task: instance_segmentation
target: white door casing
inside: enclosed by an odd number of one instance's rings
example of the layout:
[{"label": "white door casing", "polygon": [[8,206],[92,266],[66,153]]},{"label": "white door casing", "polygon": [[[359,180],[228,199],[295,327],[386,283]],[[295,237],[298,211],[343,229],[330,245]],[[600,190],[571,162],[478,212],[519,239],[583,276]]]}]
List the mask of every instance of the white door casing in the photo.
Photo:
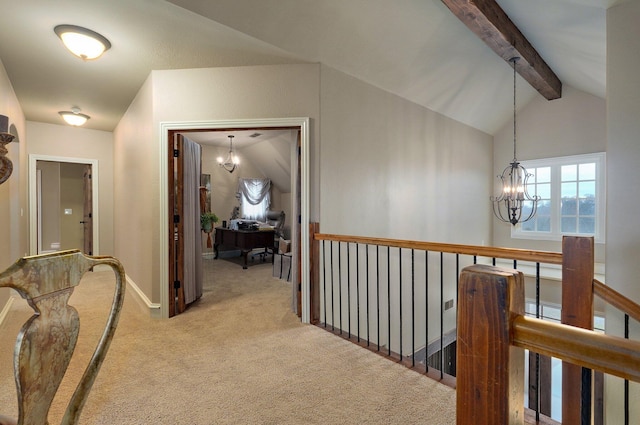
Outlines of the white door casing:
[{"label": "white door casing", "polygon": [[30,255],[35,255],[38,251],[38,213],[37,206],[38,202],[37,197],[37,161],[47,161],[67,163],[89,164],[92,168],[92,188],[93,240],[93,255],[99,255],[99,192],[98,188],[99,178],[98,159],[76,158],[31,154],[29,156],[28,178],[29,206],[29,251]]},{"label": "white door casing", "polygon": [[[268,128],[297,127],[300,132],[301,150],[300,154],[301,180],[300,219],[301,253],[301,274],[300,278],[302,303],[301,319],[303,323],[310,323],[310,301],[309,226],[310,200],[309,187],[309,171],[310,131],[308,117],[230,120],[210,121],[194,121],[160,122],[160,131],[159,179],[160,185],[160,241],[169,241],[168,216],[168,157],[167,153],[169,148],[168,132],[171,130],[220,129]],[[159,248],[160,282],[160,317],[169,318],[169,295],[168,291],[169,257],[168,247],[166,243],[161,243]],[[294,172],[291,179],[295,178]]]}]

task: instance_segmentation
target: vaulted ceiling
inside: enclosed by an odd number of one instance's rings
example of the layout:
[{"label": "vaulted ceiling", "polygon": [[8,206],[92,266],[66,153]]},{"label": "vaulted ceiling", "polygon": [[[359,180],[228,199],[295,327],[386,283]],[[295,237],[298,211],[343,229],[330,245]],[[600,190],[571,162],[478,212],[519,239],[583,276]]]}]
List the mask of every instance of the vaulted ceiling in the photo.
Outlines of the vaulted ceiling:
[{"label": "vaulted ceiling", "polygon": [[[77,106],[92,117],[85,127],[112,131],[151,70],[311,62],[320,62],[490,134],[494,133],[510,119],[512,106],[511,71],[509,65],[480,40],[439,0],[174,0],[170,1],[152,0],[30,0],[26,1],[0,0],[4,25],[0,26],[0,57],[28,120],[61,124],[57,111]],[[564,84],[603,98],[606,92],[606,9],[624,0],[496,0],[501,7],[537,50]],[[112,48],[99,60],[84,63],[66,51],[52,30],[58,24],[81,25],[103,34],[112,42]],[[520,78],[517,85],[521,105],[540,95]]]}]

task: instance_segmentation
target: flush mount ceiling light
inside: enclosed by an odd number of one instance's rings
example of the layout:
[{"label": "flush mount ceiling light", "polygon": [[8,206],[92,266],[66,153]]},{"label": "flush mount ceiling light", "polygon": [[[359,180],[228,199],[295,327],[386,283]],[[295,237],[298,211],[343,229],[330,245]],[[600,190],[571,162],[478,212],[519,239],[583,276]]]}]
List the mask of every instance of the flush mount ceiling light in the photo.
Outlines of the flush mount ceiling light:
[{"label": "flush mount ceiling light", "polygon": [[76,126],[81,126],[86,123],[90,116],[80,113],[80,108],[76,107],[72,107],[70,111],[60,111],[59,113],[62,117],[69,125]]},{"label": "flush mount ceiling light", "polygon": [[240,162],[238,157],[233,152],[232,141],[234,137],[233,135],[229,135],[229,152],[226,159],[222,157],[218,157],[217,160],[219,166],[222,167],[230,173],[232,173]]},{"label": "flush mount ceiling light", "polygon": [[84,60],[92,60],[98,58],[107,50],[111,47],[111,43],[102,35],[86,28],[73,25],[59,25],[54,28],[54,31],[62,41],[67,49],[75,55]]}]

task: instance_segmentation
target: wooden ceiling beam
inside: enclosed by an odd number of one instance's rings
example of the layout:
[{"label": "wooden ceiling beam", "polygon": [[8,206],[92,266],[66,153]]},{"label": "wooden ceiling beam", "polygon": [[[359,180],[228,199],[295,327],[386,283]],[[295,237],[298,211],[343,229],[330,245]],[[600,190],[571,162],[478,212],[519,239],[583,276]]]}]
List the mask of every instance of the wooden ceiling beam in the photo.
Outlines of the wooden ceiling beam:
[{"label": "wooden ceiling beam", "polygon": [[548,100],[560,98],[562,93],[562,83],[523,34],[494,0],[441,0],[458,18],[503,59],[507,61],[514,57],[519,57],[517,72]]}]

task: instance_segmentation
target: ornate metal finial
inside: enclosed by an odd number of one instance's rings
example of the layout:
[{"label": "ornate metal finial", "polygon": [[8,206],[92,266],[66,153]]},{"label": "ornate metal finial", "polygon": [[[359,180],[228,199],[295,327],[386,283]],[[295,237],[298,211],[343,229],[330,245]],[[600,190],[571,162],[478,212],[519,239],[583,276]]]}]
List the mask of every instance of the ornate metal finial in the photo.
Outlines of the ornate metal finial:
[{"label": "ornate metal finial", "polygon": [[15,136],[8,132],[8,117],[0,114],[0,184],[4,183],[8,179],[12,173],[13,169],[13,165],[10,159],[5,156],[9,153],[8,152],[6,145],[14,140]]}]

